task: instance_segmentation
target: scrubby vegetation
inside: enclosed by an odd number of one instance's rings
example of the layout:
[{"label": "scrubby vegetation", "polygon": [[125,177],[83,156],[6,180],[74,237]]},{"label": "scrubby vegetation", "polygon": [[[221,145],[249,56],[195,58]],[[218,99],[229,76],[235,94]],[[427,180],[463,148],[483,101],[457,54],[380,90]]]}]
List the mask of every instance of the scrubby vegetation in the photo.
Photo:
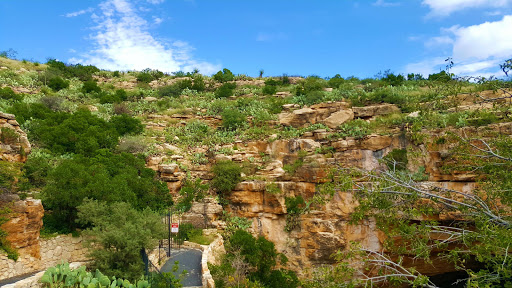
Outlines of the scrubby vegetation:
[{"label": "scrubby vegetation", "polygon": [[[448,132],[470,127],[479,132],[492,125],[511,121],[510,94],[511,82],[507,79],[481,79],[457,77],[445,71],[430,75],[382,73],[373,78],[361,79],[336,75],[330,78],[281,76],[253,78],[223,69],[210,77],[194,72],[177,72],[170,75],[150,68],[139,72],[102,71],[93,66],[71,65],[52,59],[45,64],[7,62],[0,73],[0,111],[14,114],[34,147],[25,164],[0,161],[0,191],[41,198],[45,208],[44,233],[82,231],[86,235],[92,235],[94,264],[112,284],[113,276],[138,282],[143,273],[139,249],[155,247],[154,240],[163,237],[157,215],[175,204],[175,211],[190,211],[193,202],[214,195],[222,205],[229,205],[229,195],[242,180],[265,181],[266,196],[280,198],[288,234],[300,232],[302,216],[337,191],[353,189],[361,206],[351,221],[366,221],[370,216],[391,239],[399,237],[411,242],[407,248],[427,261],[432,252],[448,257],[471,276],[473,283],[504,283],[510,280],[508,249],[508,226],[509,182],[510,141],[495,134],[496,142],[460,139]],[[211,268],[218,287],[335,287],[339,284],[360,285],[338,276],[344,273],[355,275],[343,257],[353,259],[361,254],[337,255],[335,269],[315,272],[326,277],[300,283],[296,275],[286,269],[286,260],[264,236],[256,237],[245,231],[250,225],[249,220],[226,214],[224,236],[228,252],[220,265]],[[286,194],[261,173],[274,155],[256,149],[245,151],[248,140],[276,141],[295,138],[316,139],[324,146],[305,149],[301,144],[287,146],[291,155],[281,158],[283,179],[300,178],[303,168],[319,166],[309,157],[317,155],[330,162],[340,150],[333,145],[359,145],[377,135],[400,135],[400,140],[420,148],[413,150],[370,151],[382,162],[372,164],[392,174],[366,174],[360,171],[344,171],[344,175],[333,173],[316,182],[328,181],[311,198]],[[415,183],[426,180],[429,176],[422,163],[412,161],[415,153],[422,153],[426,146],[452,151],[438,155],[451,164],[440,168],[458,173],[470,171],[477,175],[479,198],[471,198],[469,202],[443,202],[446,208],[471,213],[468,221],[455,227],[470,234],[450,234],[468,251],[468,256],[457,250],[447,250],[444,242],[430,243],[429,233],[439,233],[437,221],[411,223],[411,219],[430,217],[438,212],[436,206],[420,205],[425,199],[439,201],[444,199],[422,195]],[[343,107],[359,107],[382,104],[395,104],[393,112],[366,116],[358,114],[341,124],[327,126],[315,120],[299,125],[285,125],[280,122],[285,114],[297,110],[319,109],[329,102],[344,102]],[[176,195],[169,195],[169,189],[159,178],[161,164],[174,164],[180,172],[168,177],[179,179],[181,185]],[[180,238],[207,243],[212,240],[202,235],[201,230],[190,225],[182,225]],[[0,137],[1,144],[15,143],[20,135],[2,126]],[[476,272],[464,266],[464,262],[476,257],[483,266]],[[9,247],[0,229],[0,247],[16,259],[16,253]],[[397,193],[369,193],[380,187],[394,187],[398,185]],[[417,276],[414,285],[429,283],[427,277]],[[159,173],[145,167],[155,159],[160,161],[152,166]],[[389,279],[398,283],[411,281],[398,277]],[[504,62],[503,71],[510,72],[510,62]],[[506,206],[494,209],[489,200]],[[199,173],[189,168],[199,165],[203,168]],[[485,210],[472,211],[483,202]],[[377,184],[367,186],[361,185],[372,181]],[[494,279],[488,275],[505,275]]]}]

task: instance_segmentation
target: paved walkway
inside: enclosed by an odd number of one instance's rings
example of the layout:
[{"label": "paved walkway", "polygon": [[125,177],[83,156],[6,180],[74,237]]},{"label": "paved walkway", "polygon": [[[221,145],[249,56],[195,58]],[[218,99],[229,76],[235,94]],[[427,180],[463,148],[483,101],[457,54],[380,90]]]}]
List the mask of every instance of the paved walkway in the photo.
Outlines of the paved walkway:
[{"label": "paved walkway", "polygon": [[178,277],[182,271],[185,270],[188,272],[182,282],[184,287],[202,287],[201,263],[202,253],[201,251],[193,249],[175,249],[171,251],[171,256],[169,260],[162,266],[161,271],[164,272],[171,272],[175,261],[179,261],[179,270],[173,273]]}]

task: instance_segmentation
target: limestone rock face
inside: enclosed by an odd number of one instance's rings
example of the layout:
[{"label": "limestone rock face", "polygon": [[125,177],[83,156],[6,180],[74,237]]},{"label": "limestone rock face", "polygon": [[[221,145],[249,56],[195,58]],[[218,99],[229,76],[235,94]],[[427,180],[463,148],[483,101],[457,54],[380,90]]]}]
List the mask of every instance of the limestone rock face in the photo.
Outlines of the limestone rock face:
[{"label": "limestone rock face", "polygon": [[344,102],[334,102],[330,103],[322,103],[313,105],[310,107],[304,107],[304,108],[291,111],[288,110],[295,106],[287,106],[283,108],[287,109],[279,115],[279,124],[286,126],[291,126],[296,128],[303,127],[307,124],[321,123],[335,127],[353,118],[352,111],[348,108],[348,104]]},{"label": "limestone rock face", "polygon": [[344,110],[338,111],[333,113],[323,121],[325,125],[332,129],[337,127],[342,124],[350,120],[354,119],[354,112],[350,109],[346,109],[348,110]]},{"label": "limestone rock face", "polygon": [[374,105],[362,107],[351,107],[354,112],[354,116],[357,118],[371,118],[377,116],[390,114],[400,112],[400,110],[396,105],[392,104],[377,104],[379,105]]},{"label": "limestone rock face", "polygon": [[7,203],[4,202],[0,204],[7,205],[10,209],[12,211],[9,216],[9,220],[0,227],[8,234],[7,239],[15,249],[23,249],[25,253],[35,257],[39,257],[39,240],[40,230],[43,224],[42,219],[44,211],[41,200],[31,199],[21,200]]},{"label": "limestone rock face", "polygon": [[31,151],[31,146],[28,140],[26,133],[22,131],[18,123],[15,119],[15,115],[0,112],[0,161],[19,162],[26,162],[27,156]]}]

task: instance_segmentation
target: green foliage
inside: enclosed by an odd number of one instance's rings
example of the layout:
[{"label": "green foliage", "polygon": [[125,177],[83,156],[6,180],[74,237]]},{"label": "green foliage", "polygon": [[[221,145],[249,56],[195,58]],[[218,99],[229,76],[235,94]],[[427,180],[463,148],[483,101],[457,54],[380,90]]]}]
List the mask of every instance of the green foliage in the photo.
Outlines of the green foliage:
[{"label": "green foliage", "polygon": [[223,111],[221,115],[222,117],[222,125],[224,129],[229,130],[235,130],[238,128],[245,126],[247,122],[246,116],[237,109],[228,109]]},{"label": "green foliage", "polygon": [[320,91],[327,86],[327,81],[319,77],[315,76],[310,76],[307,78],[299,82],[295,92],[297,96],[304,95],[314,91]]},{"label": "green foliage", "polygon": [[[269,287],[275,288],[282,287],[298,287],[299,283],[298,279],[295,273],[291,271],[283,269],[275,269],[278,262],[285,264],[287,260],[282,254],[277,253],[274,244],[266,239],[262,236],[256,238],[246,231],[240,230],[236,230],[228,239],[226,247],[227,253],[219,266],[212,265],[211,270],[215,280],[216,287],[240,287],[240,284],[250,287]],[[244,277],[248,274],[248,279]],[[259,282],[261,286],[257,286]]]},{"label": "green foliage", "polygon": [[236,84],[234,83],[225,83],[216,89],[215,93],[215,97],[218,98],[225,98],[233,95],[234,92],[233,92],[236,87]]},{"label": "green foliage", "polygon": [[147,209],[140,211],[132,208],[130,204],[122,202],[107,204],[103,202],[88,199],[84,199],[83,203],[78,208],[78,221],[83,225],[92,227],[84,232],[93,237],[88,238],[91,244],[93,261],[92,268],[102,270],[106,275],[125,278],[131,281],[141,278],[144,272],[144,266],[140,254],[141,249],[153,249],[157,243],[157,241],[165,236],[165,227],[161,220],[159,215]]},{"label": "green foliage", "polygon": [[[161,97],[177,97],[181,95],[184,89],[193,89],[194,85],[192,84],[192,80],[188,79],[183,79],[185,80],[180,80],[171,85],[164,86],[159,88],[158,91],[158,95]],[[198,88],[197,85],[196,88]],[[203,85],[204,86],[204,82]]]},{"label": "green foliage", "polygon": [[389,72],[386,72],[384,77],[383,77],[380,79],[388,85],[394,86],[398,86],[403,85],[405,81],[405,77],[402,75],[401,74],[397,75],[394,74]]},{"label": "green foliage", "polygon": [[408,161],[407,154],[407,150],[405,149],[394,149],[385,156],[384,155],[383,159],[385,163],[388,167],[388,169],[395,171],[396,170],[401,171],[405,171],[407,168]]},{"label": "green foliage", "polygon": [[119,134],[113,125],[102,119],[92,115],[89,110],[81,109],[73,114],[69,114],[61,112],[56,112],[45,115],[46,118],[32,123],[29,133],[31,140],[55,153],[74,153],[88,155],[93,155],[98,149],[112,149],[117,145]]},{"label": "green foliage", "polygon": [[1,127],[3,128],[0,128],[0,142],[4,144],[14,144],[20,141],[19,140],[20,135],[13,129],[5,127]]},{"label": "green foliage", "polygon": [[364,120],[360,119],[356,119],[343,124],[339,127],[339,131],[340,132],[336,133],[335,137],[353,137],[356,139],[361,139],[368,135],[372,133],[372,130],[369,123]]},{"label": "green foliage", "polygon": [[209,186],[206,184],[202,184],[201,178],[198,178],[193,181],[187,179],[180,190],[181,197],[176,205],[176,210],[185,212],[189,211],[192,206],[192,201],[199,201],[204,198]]},{"label": "green foliage", "polygon": [[212,172],[214,176],[211,182],[211,186],[221,195],[226,194],[232,191],[235,187],[241,180],[241,166],[231,161],[218,161],[212,168]]},{"label": "green foliage", "polygon": [[306,211],[307,207],[306,202],[301,195],[294,197],[285,197],[285,203],[287,210],[285,229],[285,231],[290,232],[299,227],[300,227],[300,223],[299,219],[302,214]]},{"label": "green foliage", "polygon": [[15,192],[17,189],[17,183],[21,175],[20,168],[20,163],[15,163],[4,161],[0,161],[0,194],[7,192]]},{"label": "green foliage", "polygon": [[141,210],[147,207],[156,210],[166,209],[172,202],[171,197],[165,184],[156,180],[154,171],[145,167],[144,159],[135,157],[131,154],[123,153],[117,155],[104,150],[96,152],[96,156],[88,158],[81,155],[77,155],[71,159],[64,160],[55,168],[50,171],[47,180],[47,185],[43,188],[42,197],[45,209],[51,210],[51,217],[55,219],[54,223],[60,226],[54,229],[73,229],[76,225],[75,221],[78,207],[82,202],[84,198],[88,198],[100,200],[110,203],[118,201],[128,202],[134,207]]},{"label": "green foliage", "polygon": [[232,72],[229,69],[225,68],[221,71],[218,71],[214,76],[213,74],[213,79],[219,82],[225,82],[232,81],[234,80],[234,76]]},{"label": "green foliage", "polygon": [[430,74],[428,78],[428,80],[432,81],[443,82],[448,82],[452,80],[452,77],[447,72],[443,70],[438,73]]},{"label": "green foliage", "polygon": [[15,103],[6,111],[15,115],[18,123],[22,125],[28,120],[45,119],[54,113],[53,111],[44,105],[39,103]]},{"label": "green foliage", "polygon": [[11,100],[15,101],[19,101],[23,100],[23,96],[15,93],[10,87],[6,87],[2,88],[0,86],[0,99]]},{"label": "green foliage", "polygon": [[328,87],[335,88],[339,88],[345,81],[345,80],[340,74],[336,74],[334,77],[330,78],[327,82]]},{"label": "green foliage", "polygon": [[196,75],[194,78],[193,83],[191,87],[192,90],[197,90],[195,91],[201,92],[205,90],[206,89],[206,85],[202,76],[200,75]]},{"label": "green foliage", "polygon": [[247,231],[251,226],[251,220],[248,219],[243,217],[235,216],[234,216],[230,213],[224,210],[223,209],[222,220],[226,223],[226,227],[224,230],[224,238],[229,238],[234,232],[238,230],[242,230]]},{"label": "green foliage", "polygon": [[102,91],[100,87],[98,86],[96,81],[92,80],[87,80],[89,81],[84,82],[82,87],[81,90],[84,94],[95,92],[95,93],[99,93]]},{"label": "green foliage", "polygon": [[55,91],[59,91],[61,90],[69,87],[69,81],[65,80],[62,78],[58,76],[57,76],[50,79],[49,80],[47,86],[51,88],[51,89]]},{"label": "green foliage", "polygon": [[48,72],[68,78],[76,77],[82,81],[87,81],[92,79],[92,74],[100,71],[96,66],[90,65],[85,66],[80,64],[70,65],[54,59],[49,59],[46,64],[48,65]]},{"label": "green foliage", "polygon": [[306,94],[302,94],[294,97],[293,99],[294,103],[301,105],[301,106],[306,105],[311,105],[316,104],[322,102],[325,95],[323,91],[311,91]]},{"label": "green foliage", "polygon": [[263,94],[266,95],[272,95],[276,93],[277,91],[277,87],[280,83],[281,85],[280,81],[275,80],[271,78],[270,78],[266,80],[265,81],[265,85],[262,90]]},{"label": "green foliage", "polygon": [[140,134],[143,131],[144,127],[139,119],[134,118],[126,114],[122,114],[117,116],[113,116],[110,120],[110,122],[118,133],[122,136],[127,134],[132,135]]},{"label": "green foliage", "polygon": [[86,271],[86,266],[81,266],[76,269],[71,270],[68,263],[63,263],[47,269],[40,280],[43,288],[79,287],[96,288],[108,287],[109,288],[121,287],[126,288],[148,288],[152,286],[148,282],[142,278],[132,284],[127,280],[120,278],[106,276],[98,270],[94,273]]},{"label": "green foliage", "polygon": [[152,82],[150,81],[156,80],[164,76],[164,73],[160,71],[156,70],[153,70],[149,68],[146,68],[137,74],[136,78],[138,82],[147,83]]}]

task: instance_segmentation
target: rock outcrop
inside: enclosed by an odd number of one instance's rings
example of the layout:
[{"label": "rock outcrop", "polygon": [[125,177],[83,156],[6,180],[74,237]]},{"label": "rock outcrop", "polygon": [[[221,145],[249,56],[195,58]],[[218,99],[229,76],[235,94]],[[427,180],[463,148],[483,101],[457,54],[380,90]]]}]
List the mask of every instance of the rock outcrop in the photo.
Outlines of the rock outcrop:
[{"label": "rock outcrop", "polygon": [[0,112],[0,161],[18,162],[22,162],[26,161],[26,157],[31,151],[31,146],[28,140],[27,136],[25,132],[21,130],[20,126],[16,120],[14,115]]}]

